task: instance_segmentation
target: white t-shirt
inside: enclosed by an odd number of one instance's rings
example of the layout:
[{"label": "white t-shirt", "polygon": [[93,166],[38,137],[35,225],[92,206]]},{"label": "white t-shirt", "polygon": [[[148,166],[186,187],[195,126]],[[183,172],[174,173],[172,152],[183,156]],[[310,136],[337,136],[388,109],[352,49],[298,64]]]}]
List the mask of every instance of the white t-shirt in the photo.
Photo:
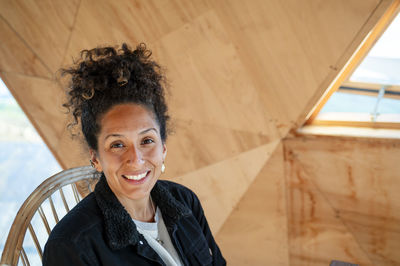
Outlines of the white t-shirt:
[{"label": "white t-shirt", "polygon": [[166,227],[162,217],[161,212],[157,206],[155,217],[155,222],[151,223],[138,221],[133,219],[131,219],[135,222],[138,232],[142,234],[148,243],[161,258],[167,266],[183,266],[179,256],[172,243]]}]

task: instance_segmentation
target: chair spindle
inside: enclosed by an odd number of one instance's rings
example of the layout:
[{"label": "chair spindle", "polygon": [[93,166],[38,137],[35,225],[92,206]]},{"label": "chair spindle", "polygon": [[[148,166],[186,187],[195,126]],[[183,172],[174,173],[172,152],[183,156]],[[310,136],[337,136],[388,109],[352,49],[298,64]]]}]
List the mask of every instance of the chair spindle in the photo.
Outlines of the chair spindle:
[{"label": "chair spindle", "polygon": [[80,202],[79,193],[78,191],[75,183],[72,183],[71,186],[73,191],[74,197],[76,201],[77,204]]},{"label": "chair spindle", "polygon": [[35,233],[31,223],[30,223],[28,227],[33,240],[34,240],[34,243],[39,254],[41,261],[42,259],[42,250],[37,237]]},{"label": "chair spindle", "polygon": [[45,214],[43,210],[42,206],[39,206],[38,211],[39,214],[47,231],[48,234],[50,234],[51,230]]},{"label": "chair spindle", "polygon": [[70,210],[65,197],[62,187],[61,189],[60,187],[59,192],[60,194],[65,208],[67,212],[67,214]]},{"label": "chair spindle", "polygon": [[21,250],[20,257],[24,266],[30,266],[30,264],[28,258],[24,249],[23,247]]},{"label": "chair spindle", "polygon": [[52,198],[51,194],[48,199],[50,203],[54,218],[57,224],[59,221],[59,219],[55,208],[54,203],[52,199]]}]

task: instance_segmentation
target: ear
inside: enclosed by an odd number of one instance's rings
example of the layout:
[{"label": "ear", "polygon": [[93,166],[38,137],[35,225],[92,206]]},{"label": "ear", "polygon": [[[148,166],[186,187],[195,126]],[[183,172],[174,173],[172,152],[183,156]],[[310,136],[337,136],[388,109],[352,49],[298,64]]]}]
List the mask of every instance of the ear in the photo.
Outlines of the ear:
[{"label": "ear", "polygon": [[98,159],[97,152],[92,149],[89,150],[91,161],[92,161],[97,172],[101,172],[103,171],[101,165],[101,164]]},{"label": "ear", "polygon": [[163,153],[162,156],[164,162],[167,154],[167,148],[165,143],[163,143]]}]

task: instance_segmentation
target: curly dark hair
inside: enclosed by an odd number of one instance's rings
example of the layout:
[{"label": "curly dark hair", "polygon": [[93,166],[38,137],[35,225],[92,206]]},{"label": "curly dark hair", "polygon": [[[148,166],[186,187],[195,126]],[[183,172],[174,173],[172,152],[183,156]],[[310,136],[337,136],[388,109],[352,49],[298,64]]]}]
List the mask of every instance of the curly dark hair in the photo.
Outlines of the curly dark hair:
[{"label": "curly dark hair", "polygon": [[70,84],[66,90],[67,96],[67,102],[63,104],[73,114],[73,121],[68,127],[73,127],[81,123],[81,130],[89,147],[97,151],[98,145],[97,138],[101,129],[99,124],[102,116],[110,109],[117,104],[132,103],[142,105],[153,113],[160,128],[161,141],[165,142],[167,137],[167,123],[169,119],[167,112],[167,107],[164,95],[165,78],[159,65],[150,59],[151,51],[146,48],[145,44],[139,44],[135,50],[131,50],[124,42],[120,49],[109,47],[101,47],[82,51],[80,59],[70,68],[61,70],[62,75],[70,75]]}]

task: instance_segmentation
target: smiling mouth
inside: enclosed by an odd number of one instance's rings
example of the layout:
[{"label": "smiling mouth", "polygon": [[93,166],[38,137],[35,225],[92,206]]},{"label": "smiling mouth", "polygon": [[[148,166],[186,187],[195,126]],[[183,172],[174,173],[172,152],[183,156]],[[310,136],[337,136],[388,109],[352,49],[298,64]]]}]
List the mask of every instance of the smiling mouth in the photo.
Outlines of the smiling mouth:
[{"label": "smiling mouth", "polygon": [[147,172],[137,175],[121,175],[125,178],[131,180],[135,180],[137,181],[142,179],[146,177],[150,171],[147,171]]}]

